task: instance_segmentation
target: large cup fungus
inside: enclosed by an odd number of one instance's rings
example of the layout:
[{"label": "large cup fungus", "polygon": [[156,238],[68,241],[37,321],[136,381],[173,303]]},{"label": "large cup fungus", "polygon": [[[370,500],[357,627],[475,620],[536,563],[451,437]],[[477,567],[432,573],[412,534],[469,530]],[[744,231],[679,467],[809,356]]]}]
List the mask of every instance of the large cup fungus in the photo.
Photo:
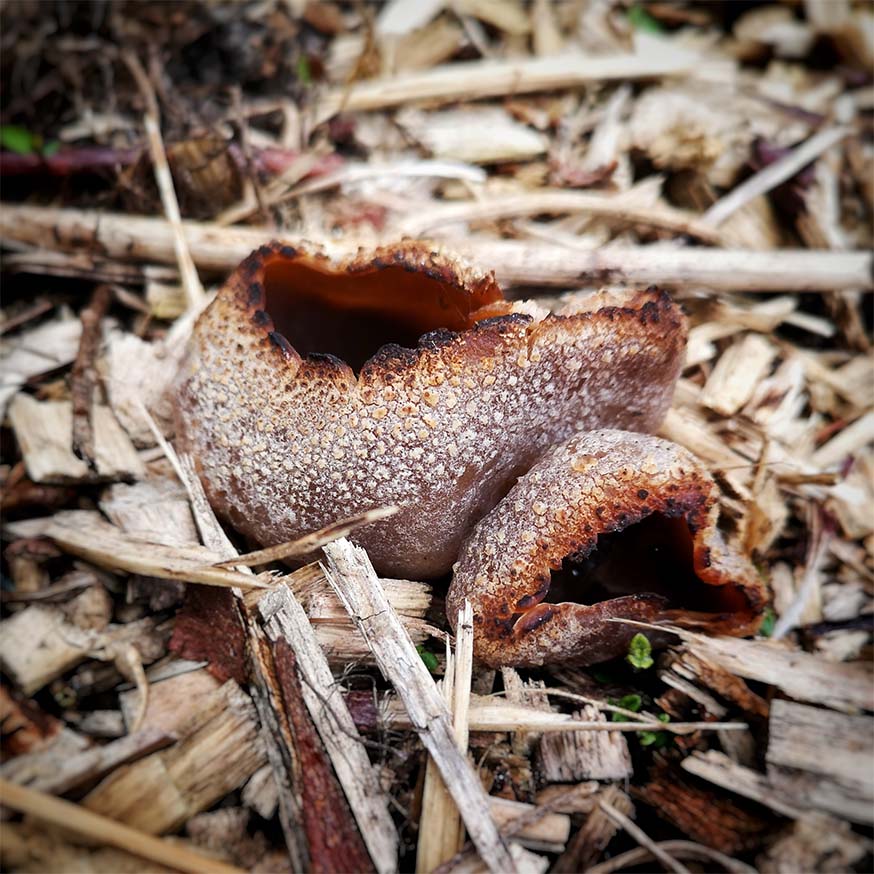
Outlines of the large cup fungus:
[{"label": "large cup fungus", "polygon": [[[283,542],[372,508],[397,505],[399,513],[354,532],[380,573],[422,579],[445,575],[461,553],[449,599],[450,608],[471,597],[479,623],[478,653],[490,663],[534,664],[567,659],[574,639],[591,653],[571,660],[592,661],[615,654],[624,630],[592,632],[595,613],[647,618],[672,616],[660,592],[674,584],[665,577],[654,594],[641,590],[584,614],[576,604],[545,605],[546,591],[565,557],[590,552],[596,540],[651,511],[661,514],[645,536],[677,540],[676,519],[681,519],[692,534],[695,573],[722,588],[709,601],[681,580],[677,595],[729,619],[713,625],[729,631],[749,630],[760,599],[743,564],[733,589],[719,575],[733,573],[711,522],[713,484],[687,454],[633,436],[596,438],[621,464],[635,466],[631,451],[675,465],[681,458],[693,477],[660,488],[657,469],[634,480],[634,501],[628,504],[628,489],[614,485],[615,469],[603,458],[585,475],[560,459],[562,451],[581,458],[574,435],[604,428],[646,433],[657,429],[668,407],[685,351],[686,322],[680,309],[660,290],[566,295],[560,308],[550,313],[535,301],[507,301],[491,274],[481,274],[428,243],[406,242],[336,264],[323,255],[274,243],[257,250],[239,266],[198,321],[177,389],[177,429],[181,447],[193,456],[211,504],[237,529],[264,546]],[[582,475],[589,489],[606,491],[601,528],[577,497]],[[535,465],[549,449],[571,438],[571,442]],[[546,482],[552,495],[528,500]],[[703,569],[703,548],[709,548],[711,570]]]},{"label": "large cup fungus", "polygon": [[478,274],[452,257],[423,243],[406,243],[340,263],[277,244],[260,248],[242,263],[195,326],[191,351],[179,385],[177,428],[182,447],[193,455],[212,505],[240,531],[262,544],[280,543],[373,507],[398,505],[399,514],[357,531],[353,539],[366,548],[376,569],[387,575],[432,579],[449,571],[469,530],[547,448],[578,431],[608,426],[647,432],[658,426],[668,406],[685,348],[686,328],[682,313],[666,294],[653,290],[617,295],[573,296],[553,315],[534,302],[507,302],[490,274]]}]

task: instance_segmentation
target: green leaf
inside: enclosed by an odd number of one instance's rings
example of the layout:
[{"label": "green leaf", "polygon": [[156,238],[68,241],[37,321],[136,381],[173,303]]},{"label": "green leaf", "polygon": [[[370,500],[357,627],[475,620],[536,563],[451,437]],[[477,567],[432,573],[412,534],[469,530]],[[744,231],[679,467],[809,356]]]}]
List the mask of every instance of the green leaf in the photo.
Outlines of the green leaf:
[{"label": "green leaf", "polygon": [[643,633],[636,633],[630,642],[626,661],[637,669],[643,670],[652,666],[654,662],[651,656],[652,648],[648,639]]},{"label": "green leaf", "polygon": [[[639,711],[643,703],[640,695],[633,693],[624,696],[617,701],[610,701],[610,703],[630,711],[635,712]],[[613,721],[625,721],[625,717],[619,713],[613,713]]]},{"label": "green leaf", "polygon": [[429,672],[433,673],[437,670],[439,665],[438,660],[435,654],[427,650],[423,645],[418,645],[417,651],[426,667],[428,668]]},{"label": "green leaf", "polygon": [[639,5],[635,5],[628,10],[627,19],[632,28],[641,32],[660,34],[664,32],[662,25],[643,7]]},{"label": "green leaf", "polygon": [[638,732],[638,738],[641,746],[649,746],[654,744],[661,732],[647,731]]},{"label": "green leaf", "polygon": [[56,140],[48,140],[41,150],[44,157],[50,157],[58,153],[60,149],[60,142]]},{"label": "green leaf", "polygon": [[7,150],[23,155],[32,154],[37,150],[37,142],[39,138],[31,134],[26,128],[16,125],[2,125],[0,128],[0,145]]},{"label": "green leaf", "polygon": [[[638,738],[641,745],[645,747],[651,746],[655,749],[660,749],[670,744],[673,739],[671,733],[662,731],[653,731],[645,730],[638,733]],[[670,721],[670,715],[662,711],[657,717],[660,722],[667,723]]]},{"label": "green leaf", "polygon": [[771,608],[767,608],[765,611],[762,622],[759,629],[759,635],[766,637],[770,637],[773,633],[776,622],[776,612]]}]

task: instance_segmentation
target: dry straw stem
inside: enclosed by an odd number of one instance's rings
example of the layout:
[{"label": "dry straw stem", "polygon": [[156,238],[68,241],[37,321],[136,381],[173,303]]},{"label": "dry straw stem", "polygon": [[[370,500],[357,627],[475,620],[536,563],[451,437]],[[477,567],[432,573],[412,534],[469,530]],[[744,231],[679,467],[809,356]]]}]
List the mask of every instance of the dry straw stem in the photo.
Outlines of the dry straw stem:
[{"label": "dry straw stem", "polygon": [[772,164],[765,167],[715,203],[703,214],[702,222],[716,227],[751,200],[766,193],[791,177],[849,134],[851,129],[840,127],[832,127],[821,131]]},{"label": "dry straw stem", "polygon": [[630,818],[602,799],[598,804],[607,816],[619,825],[643,847],[650,851],[666,869],[672,871],[676,874],[690,874],[690,870],[680,863],[667,852],[650,839]]},{"label": "dry straw stem", "polygon": [[215,586],[266,589],[272,584],[261,579],[228,569],[212,566],[214,554],[211,550],[200,547],[172,547],[135,538],[103,520],[99,513],[85,510],[58,513],[43,527],[42,534],[52,539],[64,550],[109,570]]},{"label": "dry straw stem", "polygon": [[[621,722],[609,722],[575,719],[569,715],[472,695],[470,704],[469,725],[471,731],[496,732],[535,732],[600,731],[668,731],[678,734],[687,734],[695,731],[710,730],[746,730],[749,726],[741,722],[687,722],[665,723],[655,720],[648,720]],[[387,726],[394,728],[409,728],[412,723],[400,705],[388,707],[383,715]]]},{"label": "dry straw stem", "polygon": [[155,177],[167,220],[172,228],[175,255],[188,305],[192,308],[199,308],[203,303],[205,295],[186,241],[173,181],[160,131],[160,117],[157,99],[148,76],[137,58],[132,52],[124,51],[120,54],[135,80],[146,102],[147,111],[143,119],[149,145]]},{"label": "dry straw stem", "polygon": [[194,852],[186,848],[146,834],[89,811],[78,805],[0,779],[0,800],[6,806],[64,830],[131,853],[153,862],[181,871],[196,874],[211,872],[215,874],[244,874],[240,869]]},{"label": "dry straw stem", "polygon": [[359,527],[394,515],[400,509],[395,506],[383,508],[376,508],[331,524],[310,534],[294,540],[218,562],[217,566],[237,567],[244,566],[249,567],[306,555],[341,537],[345,537]]},{"label": "dry straw stem", "polygon": [[[874,256],[869,252],[844,252],[809,250],[748,251],[697,247],[628,246],[595,250],[531,241],[473,238],[444,241],[448,245],[485,268],[494,268],[499,280],[507,285],[572,286],[589,283],[623,283],[640,286],[705,287],[717,290],[759,292],[786,291],[831,292],[852,289],[869,289],[873,286]],[[111,213],[1,204],[0,209],[0,239],[44,247],[47,239],[63,249],[100,248],[108,257],[171,264],[176,262],[172,230],[165,220]],[[269,228],[226,228],[210,223],[184,222],[183,226],[193,259],[199,267],[222,273],[230,272],[253,250],[277,235]],[[356,250],[359,242],[351,240],[335,245],[338,252]]]},{"label": "dry straw stem", "polygon": [[[756,874],[756,869],[724,854],[703,845],[683,840],[669,840],[656,843],[654,846],[676,858],[681,858],[700,862],[717,864],[732,874]],[[655,860],[657,857],[653,851],[644,847],[641,847],[628,851],[587,869],[587,874],[612,874],[625,868],[636,866]]]},{"label": "dry straw stem", "polygon": [[546,214],[585,214],[600,218],[612,219],[623,224],[640,225],[667,230],[679,235],[688,235],[712,244],[719,244],[721,237],[720,233],[691,213],[667,206],[641,207],[633,205],[622,195],[602,195],[576,191],[543,189],[536,191],[489,197],[472,202],[433,204],[409,217],[401,219],[397,226],[400,233],[416,236],[429,233],[436,228],[458,222],[470,222]]},{"label": "dry straw stem", "polygon": [[516,867],[490,813],[487,796],[477,776],[456,745],[448,709],[433,680],[384,594],[366,553],[342,538],[324,547],[328,568],[328,577],[373,652],[382,673],[394,685],[406,708],[413,726],[428,751],[437,763],[447,788],[451,792],[472,840],[486,865],[494,872],[514,872]]},{"label": "dry straw stem", "polygon": [[[416,864],[417,871],[428,872],[454,856],[461,848],[464,838],[464,830],[458,810],[439,773],[438,767],[433,758],[429,756],[425,777]],[[456,742],[461,753],[466,755],[468,746],[470,691],[473,662],[473,618],[471,604],[465,600],[463,609],[459,613],[455,654],[453,659],[447,647],[447,667],[443,684],[443,693],[451,709]]]},{"label": "dry straw stem", "polygon": [[509,60],[485,60],[439,66],[426,70],[358,83],[349,88],[340,88],[326,94],[318,103],[317,123],[323,121],[341,111],[349,112],[387,108],[420,101],[448,102],[570,88],[593,82],[642,79],[693,74],[706,64],[699,54],[662,41],[643,39],[637,51],[595,57],[572,52],[550,57]]}]

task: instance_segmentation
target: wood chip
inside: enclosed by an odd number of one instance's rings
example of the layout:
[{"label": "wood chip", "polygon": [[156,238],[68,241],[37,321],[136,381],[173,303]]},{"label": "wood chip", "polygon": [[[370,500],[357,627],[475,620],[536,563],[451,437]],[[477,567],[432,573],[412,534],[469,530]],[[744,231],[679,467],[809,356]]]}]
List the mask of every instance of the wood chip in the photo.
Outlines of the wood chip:
[{"label": "wood chip", "polygon": [[264,749],[258,739],[254,709],[250,700],[233,681],[228,681],[204,702],[202,708],[189,713],[187,722],[176,730],[185,740],[165,750],[154,753],[127,767],[115,771],[84,797],[82,803],[85,808],[151,834],[161,834],[175,830],[195,814],[208,808],[246,781],[265,761]]},{"label": "wood chip", "polygon": [[72,448],[73,422],[72,404],[68,401],[38,401],[28,395],[18,394],[9,406],[9,418],[22,451],[29,476],[34,482],[67,483],[98,480],[133,479],[142,477],[145,471],[142,463],[128,436],[121,428],[109,408],[101,405],[95,405],[92,411],[95,447],[96,472],[92,472],[87,463],[75,455]]},{"label": "wood chip", "polygon": [[8,402],[25,383],[31,378],[72,363],[78,349],[82,326],[78,319],[62,318],[49,321],[5,339],[0,344],[0,368],[2,372],[2,382],[0,386],[0,416],[4,413]]},{"label": "wood chip", "polygon": [[851,821],[871,825],[874,821],[874,776],[869,765],[874,757],[874,718],[867,716],[853,716],[784,700],[775,700],[771,707],[767,756],[769,782],[781,792],[804,800],[804,805],[828,812]]},{"label": "wood chip", "polygon": [[749,333],[722,354],[705,384],[700,400],[703,405],[726,417],[733,415],[749,401],[762,379],[767,375],[777,350],[761,335]]},{"label": "wood chip", "polygon": [[407,108],[398,114],[397,121],[408,134],[423,145],[435,158],[454,160],[476,164],[529,160],[546,152],[549,144],[544,135],[517,121],[503,108],[495,106],[475,109],[457,109],[426,113]]},{"label": "wood chip", "polygon": [[874,687],[870,665],[864,663],[838,664],[826,662],[808,653],[774,642],[745,640],[721,637],[713,638],[687,631],[678,631],[679,635],[695,655],[741,677],[774,685],[788,695],[801,701],[816,703],[851,712],[859,709],[874,710]]},{"label": "wood chip", "polygon": [[[546,734],[541,738],[539,752],[539,766],[545,780],[552,782],[568,782],[591,779],[620,781],[628,778],[633,771],[630,755],[625,737],[619,732],[606,732],[578,731]],[[597,708],[587,704],[574,718],[584,721],[606,723],[606,719]]]},{"label": "wood chip", "polygon": [[813,454],[811,461],[813,465],[820,469],[826,469],[841,464],[846,458],[874,441],[874,412],[868,412],[850,425],[842,430]]}]

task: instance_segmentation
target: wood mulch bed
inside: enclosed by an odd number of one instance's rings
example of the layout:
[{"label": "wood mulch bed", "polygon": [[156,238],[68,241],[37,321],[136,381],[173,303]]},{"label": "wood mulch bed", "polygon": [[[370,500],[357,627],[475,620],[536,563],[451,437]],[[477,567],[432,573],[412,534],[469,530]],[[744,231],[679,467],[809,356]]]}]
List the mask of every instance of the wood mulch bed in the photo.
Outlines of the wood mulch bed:
[{"label": "wood mulch bed", "polygon": [[[16,2],[0,7],[0,238],[4,287],[0,347],[2,538],[0,857],[6,871],[433,871],[869,871],[872,864],[874,712],[874,357],[871,346],[874,191],[874,14],[869,3],[831,0],[768,4],[518,0],[393,0],[384,4],[263,0],[241,3]],[[694,452],[720,484],[723,527],[768,583],[771,601],[755,639],[722,638],[677,628],[664,650],[585,668],[487,669],[474,661],[471,617],[450,637],[443,604],[446,581],[380,580],[347,535],[376,517],[367,514],[260,555],[212,512],[190,460],[174,448],[172,386],[195,317],[242,258],[268,239],[315,242],[335,256],[405,237],[429,237],[495,275],[510,296],[555,305],[563,292],[660,285],[685,307],[691,327],[685,365],[660,434]]]}]

